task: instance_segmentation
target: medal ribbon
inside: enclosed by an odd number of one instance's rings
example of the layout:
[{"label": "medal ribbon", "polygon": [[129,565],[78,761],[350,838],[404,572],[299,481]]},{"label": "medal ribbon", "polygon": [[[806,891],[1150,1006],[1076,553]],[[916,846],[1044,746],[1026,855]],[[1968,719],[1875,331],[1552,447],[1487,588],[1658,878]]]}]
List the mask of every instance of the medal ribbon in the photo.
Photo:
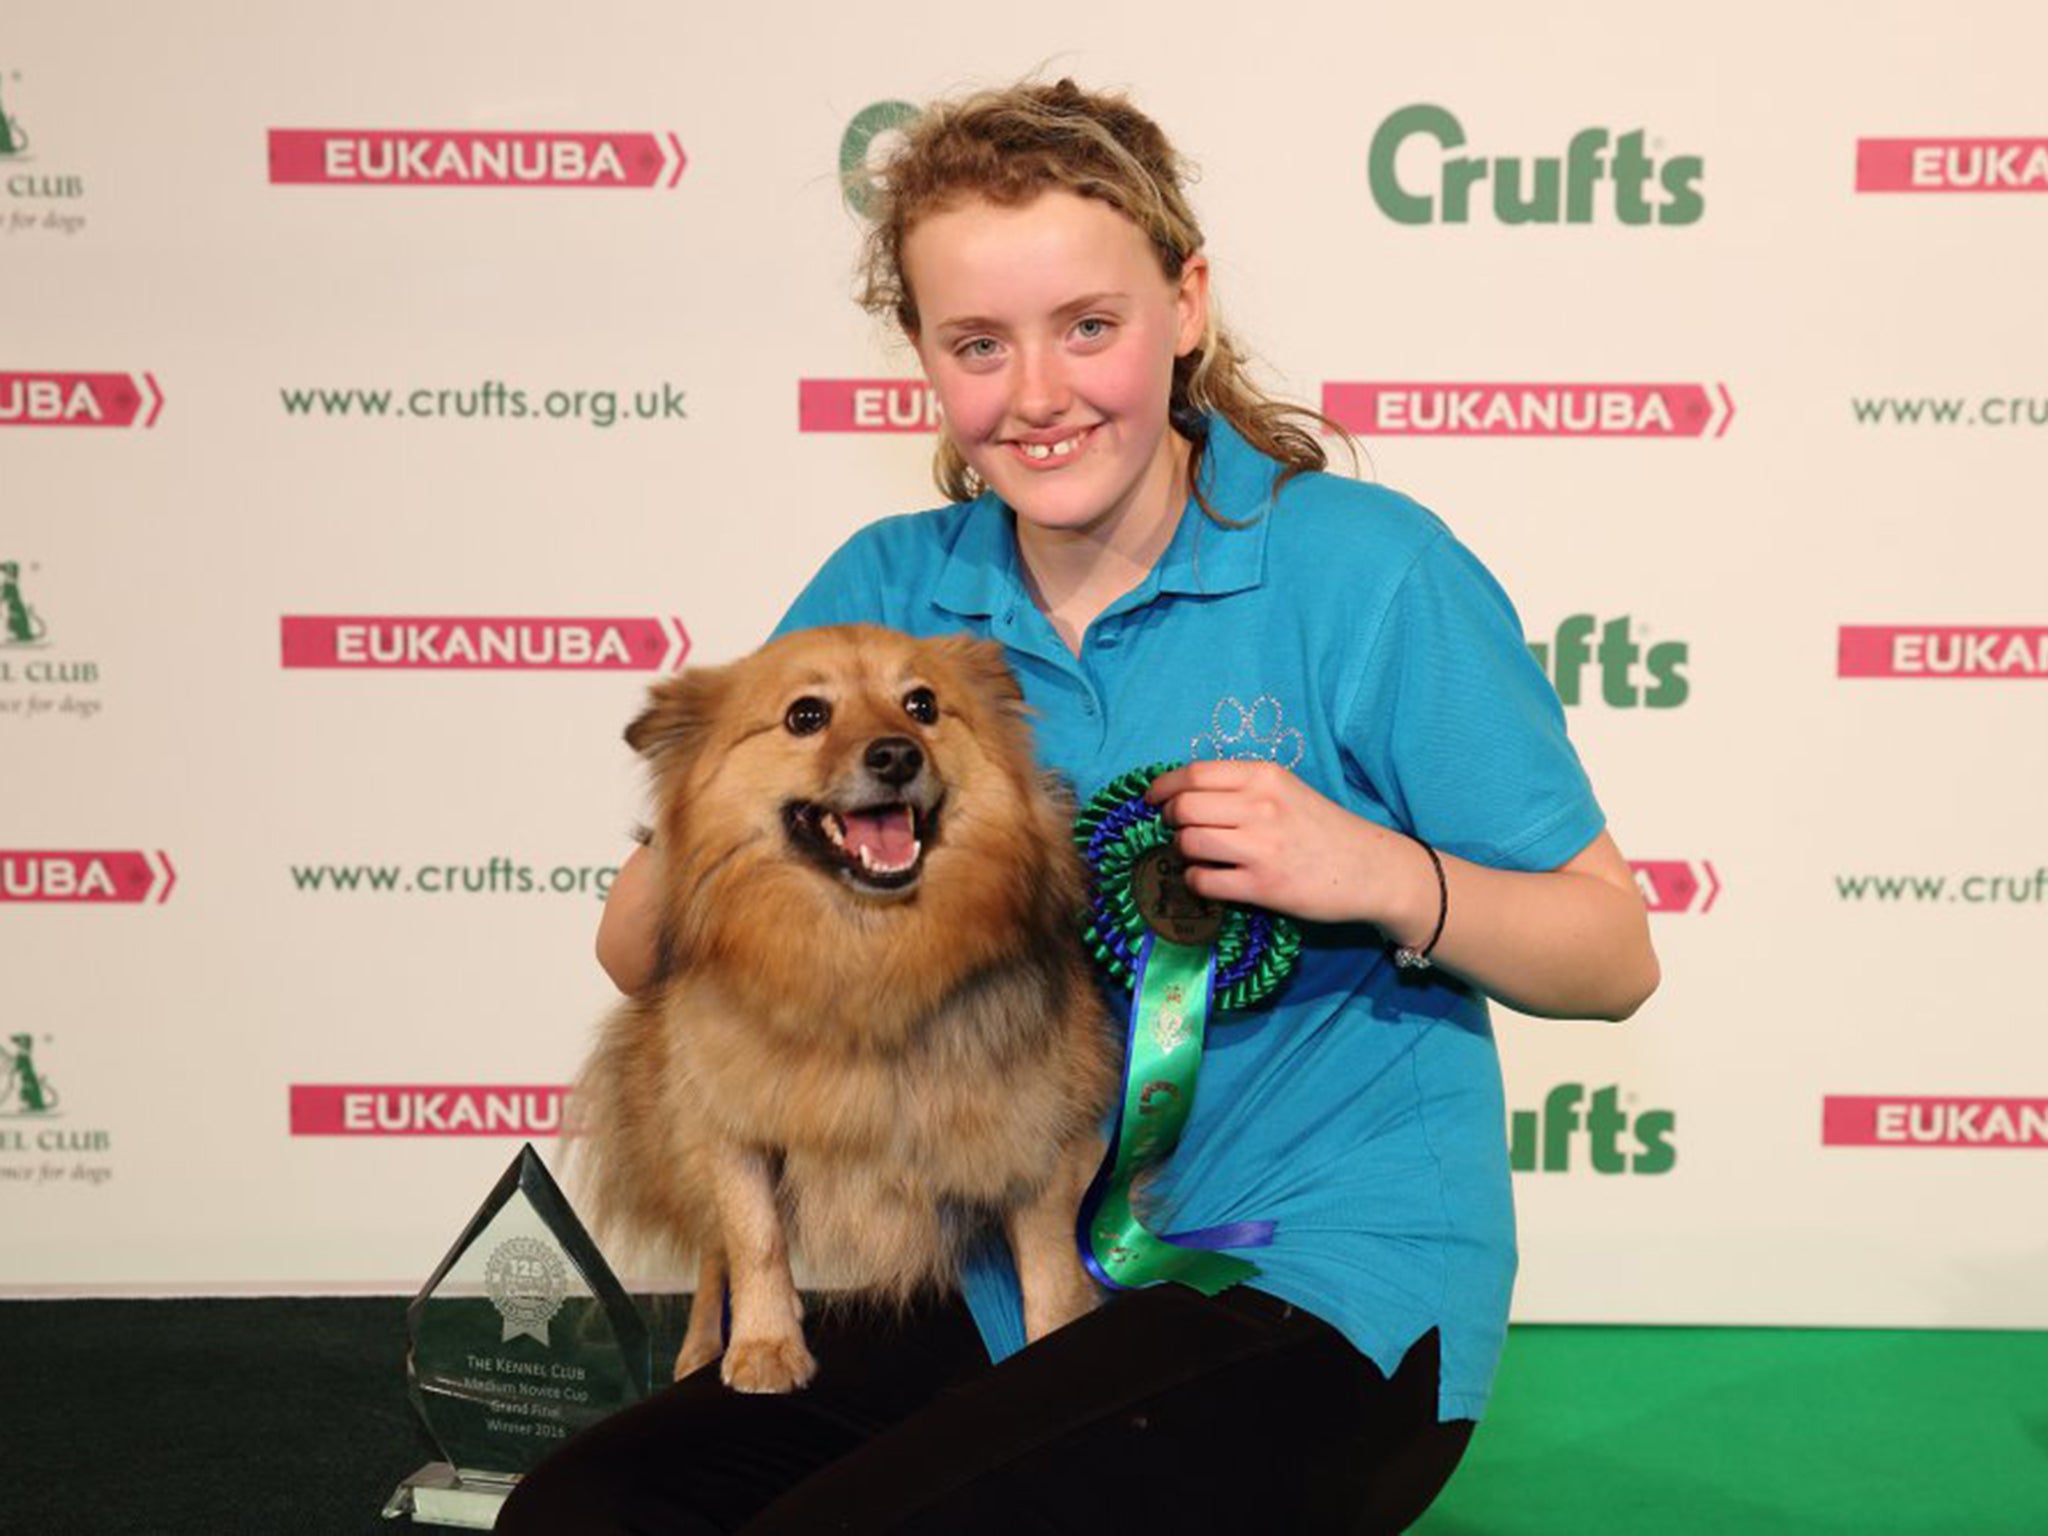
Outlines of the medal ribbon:
[{"label": "medal ribbon", "polygon": [[1210,1296],[1260,1273],[1255,1263],[1217,1250],[1270,1245],[1274,1223],[1254,1220],[1160,1236],[1147,1225],[1135,1208],[1143,1180],[1172,1154],[1189,1119],[1209,1020],[1216,1011],[1254,1006],[1275,991],[1292,969],[1300,935],[1287,920],[1249,909],[1211,907],[1213,943],[1180,942],[1201,934],[1176,924],[1183,911],[1146,917],[1133,880],[1139,864],[1170,850],[1172,835],[1143,793],[1166,768],[1158,765],[1124,774],[1090,801],[1077,820],[1075,836],[1090,871],[1089,947],[1109,977],[1131,990],[1124,1083],[1109,1153],[1082,1203],[1077,1234],[1084,1264],[1097,1281],[1122,1290],[1173,1280]]},{"label": "medal ribbon", "polygon": [[1162,1237],[1148,1229],[1132,1204],[1136,1181],[1173,1153],[1192,1108],[1215,978],[1215,951],[1147,935],[1139,950],[1128,1031],[1125,1085],[1110,1153],[1082,1205],[1080,1225],[1084,1263],[1096,1279],[1113,1288],[1130,1289],[1173,1280],[1211,1296],[1259,1273],[1256,1264],[1212,1249],[1224,1246],[1261,1246],[1271,1241],[1274,1226],[1267,1222],[1243,1223]]}]

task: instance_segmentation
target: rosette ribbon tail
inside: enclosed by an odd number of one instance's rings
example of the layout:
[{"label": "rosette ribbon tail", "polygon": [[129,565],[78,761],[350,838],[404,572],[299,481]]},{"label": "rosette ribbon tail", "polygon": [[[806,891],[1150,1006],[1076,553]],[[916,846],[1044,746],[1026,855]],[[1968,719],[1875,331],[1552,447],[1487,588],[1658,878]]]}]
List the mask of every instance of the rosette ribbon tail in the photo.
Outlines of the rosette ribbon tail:
[{"label": "rosette ribbon tail", "polygon": [[1161,1236],[1147,1227],[1134,1206],[1138,1180],[1172,1154],[1190,1114],[1215,987],[1217,957],[1213,947],[1180,944],[1148,932],[1134,954],[1132,1000],[1128,1021],[1125,1080],[1110,1149],[1081,1206],[1077,1236],[1085,1266],[1098,1281],[1114,1289],[1133,1289],[1170,1280],[1211,1296],[1260,1273],[1254,1263],[1218,1249],[1267,1245],[1274,1235],[1271,1222],[1246,1222]]}]

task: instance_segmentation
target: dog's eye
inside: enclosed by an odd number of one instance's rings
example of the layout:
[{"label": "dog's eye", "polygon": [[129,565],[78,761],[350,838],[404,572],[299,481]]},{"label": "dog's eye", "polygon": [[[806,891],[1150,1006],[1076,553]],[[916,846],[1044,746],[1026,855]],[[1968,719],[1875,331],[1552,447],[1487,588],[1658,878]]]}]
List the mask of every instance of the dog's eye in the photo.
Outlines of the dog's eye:
[{"label": "dog's eye", "polygon": [[816,697],[806,696],[795,701],[787,709],[784,722],[788,732],[799,736],[813,734],[822,729],[830,722],[831,710],[827,702]]},{"label": "dog's eye", "polygon": [[914,720],[927,725],[936,723],[939,713],[937,699],[930,688],[919,687],[910,691],[903,700],[904,709]]}]

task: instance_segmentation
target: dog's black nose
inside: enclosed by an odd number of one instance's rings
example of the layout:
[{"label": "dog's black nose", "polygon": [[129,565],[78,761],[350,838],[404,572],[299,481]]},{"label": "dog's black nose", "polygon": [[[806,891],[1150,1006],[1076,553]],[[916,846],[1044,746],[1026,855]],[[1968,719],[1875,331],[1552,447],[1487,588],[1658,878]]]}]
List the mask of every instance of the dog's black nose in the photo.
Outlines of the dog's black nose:
[{"label": "dog's black nose", "polygon": [[882,781],[893,786],[901,786],[917,776],[923,765],[923,754],[918,745],[904,737],[883,737],[870,742],[864,754],[864,766]]}]

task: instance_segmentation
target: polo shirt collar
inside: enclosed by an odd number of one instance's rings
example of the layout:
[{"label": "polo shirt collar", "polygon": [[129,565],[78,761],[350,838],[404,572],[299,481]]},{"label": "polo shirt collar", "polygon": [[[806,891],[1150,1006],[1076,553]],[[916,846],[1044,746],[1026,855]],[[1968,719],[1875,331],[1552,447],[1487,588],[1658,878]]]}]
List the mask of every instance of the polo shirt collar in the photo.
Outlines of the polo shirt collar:
[{"label": "polo shirt collar", "polygon": [[[1255,588],[1263,583],[1268,520],[1273,510],[1272,486],[1279,466],[1246,441],[1226,419],[1212,414],[1198,481],[1215,512],[1245,527],[1227,528],[1210,519],[1192,497],[1184,508],[1172,541],[1141,585],[1112,605],[1111,612],[1134,608],[1162,593],[1220,595]],[[986,491],[967,507],[958,535],[933,588],[932,600],[939,608],[963,616],[989,616],[1013,608],[1026,593],[1010,514],[993,491]]]}]

